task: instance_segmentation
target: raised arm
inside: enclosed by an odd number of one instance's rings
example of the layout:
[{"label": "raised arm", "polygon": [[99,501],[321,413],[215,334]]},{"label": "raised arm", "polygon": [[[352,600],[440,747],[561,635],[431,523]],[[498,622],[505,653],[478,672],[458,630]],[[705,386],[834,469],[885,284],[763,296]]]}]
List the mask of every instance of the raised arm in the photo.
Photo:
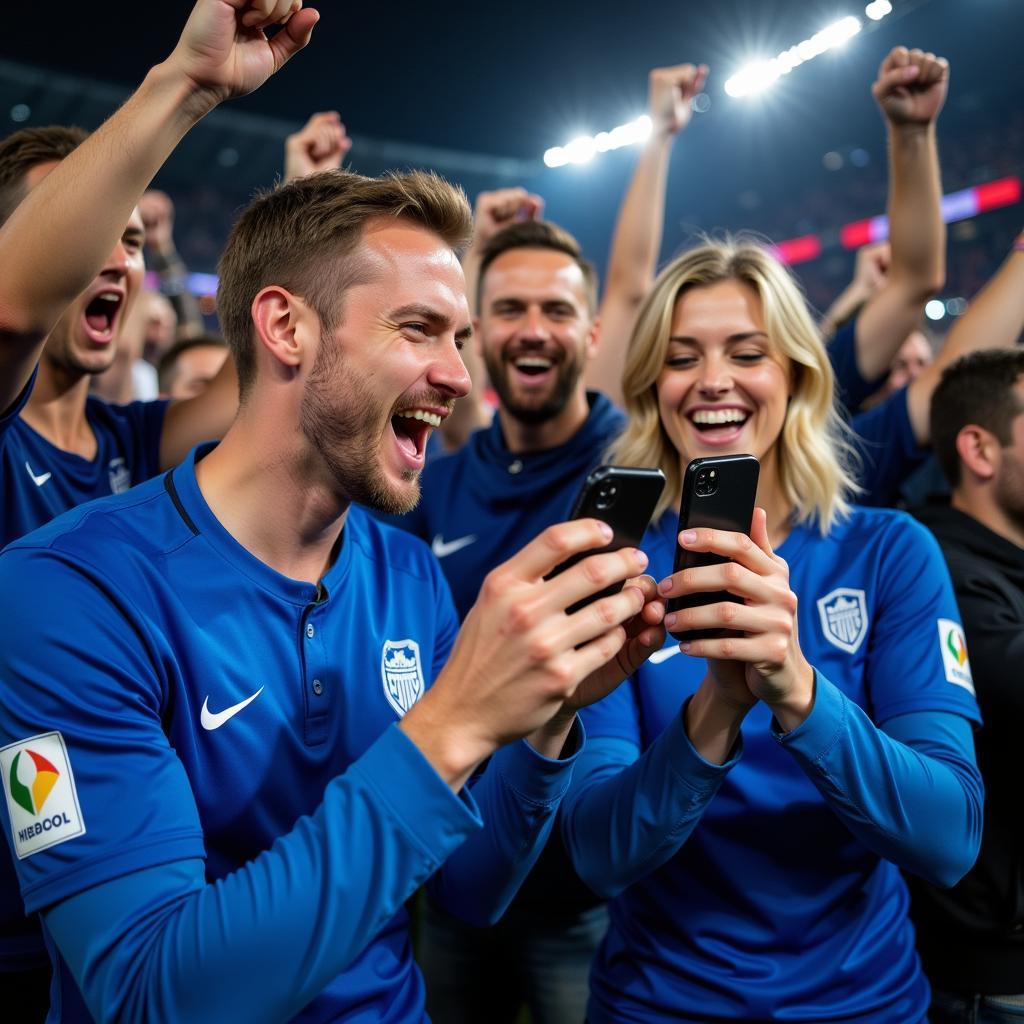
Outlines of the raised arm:
[{"label": "raised arm", "polygon": [[299,131],[288,136],[285,145],[284,181],[288,182],[322,171],[338,169],[352,145],[337,111],[327,111],[313,114]]},{"label": "raised arm", "polygon": [[651,136],[642,150],[619,212],[613,237],[606,283],[599,314],[601,326],[600,343],[593,359],[588,362],[586,377],[588,386],[604,392],[619,406],[623,403],[621,380],[626,350],[639,307],[653,282],[661,246],[669,162],[672,146],[676,137],[690,121],[692,98],[703,89],[708,70],[706,65],[684,64],[672,67],[652,69],[649,76],[649,113],[652,123]]},{"label": "raised arm", "polygon": [[988,348],[1009,347],[1016,343],[1024,330],[1024,233],[1021,233],[1010,253],[997,272],[973,300],[968,309],[957,321],[935,359],[907,388],[908,413],[916,439],[921,446],[930,442],[929,411],[932,396],[944,369],[960,358],[972,352]]},{"label": "raised arm", "polygon": [[[175,49],[167,59],[153,68],[126,104],[27,194],[0,232],[0,410],[9,408],[31,377],[45,339],[66,308],[92,280],[115,245],[147,184],[185,133],[219,102],[254,90],[308,42],[318,15],[312,10],[293,11],[295,4],[284,0],[198,0]],[[263,29],[285,22],[283,28],[268,41]]]},{"label": "raised arm", "polygon": [[883,61],[871,91],[887,123],[889,155],[889,190],[888,209],[891,255],[887,281],[861,311],[856,326],[856,363],[864,380],[876,380],[885,376],[900,346],[919,323],[925,302],[941,288],[945,279],[945,228],[941,213],[941,187],[936,139],[936,121],[947,94],[949,71],[947,60],[919,50],[896,46]]},{"label": "raised arm", "polygon": [[889,242],[878,242],[861,247],[856,253],[854,275],[850,283],[832,303],[822,317],[819,326],[823,337],[828,340],[839,327],[853,317],[887,284],[891,255]]}]

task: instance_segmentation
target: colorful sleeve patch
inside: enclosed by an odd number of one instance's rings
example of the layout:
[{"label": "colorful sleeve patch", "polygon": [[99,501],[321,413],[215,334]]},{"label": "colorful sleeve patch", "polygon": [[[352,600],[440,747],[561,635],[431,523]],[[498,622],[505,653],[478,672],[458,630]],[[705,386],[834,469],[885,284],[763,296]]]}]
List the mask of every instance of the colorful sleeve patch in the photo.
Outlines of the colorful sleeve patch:
[{"label": "colorful sleeve patch", "polygon": [[946,679],[951,683],[965,688],[973,695],[975,691],[963,630],[959,623],[948,619],[938,619],[939,639]]},{"label": "colorful sleeve patch", "polygon": [[16,855],[21,859],[86,832],[66,747],[61,732],[50,732],[11,744],[0,750],[0,766]]}]

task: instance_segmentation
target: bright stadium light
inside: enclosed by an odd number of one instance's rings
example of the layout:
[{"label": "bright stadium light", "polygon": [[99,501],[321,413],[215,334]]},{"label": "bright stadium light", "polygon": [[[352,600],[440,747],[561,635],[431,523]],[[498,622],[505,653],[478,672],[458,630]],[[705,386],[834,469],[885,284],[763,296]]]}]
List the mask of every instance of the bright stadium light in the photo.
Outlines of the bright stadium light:
[{"label": "bright stadium light", "polygon": [[943,319],[946,314],[946,307],[943,301],[936,299],[928,301],[925,307],[925,314],[930,320],[937,321]]},{"label": "bright stadium light", "polygon": [[[849,16],[828,26],[810,38],[791,47],[771,59],[754,62],[746,66],[727,80],[724,87],[727,94],[736,97],[758,94],[770,86],[781,76],[789,73],[795,68],[827,51],[842,46],[861,30],[861,22],[855,16]],[[888,2],[888,0],[876,0],[876,2]]]},{"label": "bright stadium light", "polygon": [[866,5],[864,12],[868,18],[875,21],[879,21],[893,11],[892,3],[888,0],[873,0]]},{"label": "bright stadium light", "polygon": [[634,120],[594,136],[581,135],[565,145],[549,148],[544,155],[544,162],[549,167],[559,167],[568,164],[583,164],[589,162],[599,152],[605,152],[645,141],[651,135],[652,123],[649,115],[643,115]]}]

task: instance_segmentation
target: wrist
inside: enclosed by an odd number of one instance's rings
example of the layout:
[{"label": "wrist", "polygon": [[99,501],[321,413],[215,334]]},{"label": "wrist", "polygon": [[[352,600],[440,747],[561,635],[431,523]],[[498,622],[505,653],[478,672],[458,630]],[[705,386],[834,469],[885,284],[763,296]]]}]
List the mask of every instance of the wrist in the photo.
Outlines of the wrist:
[{"label": "wrist", "polygon": [[935,121],[930,121],[925,123],[913,122],[896,122],[889,120],[888,129],[891,140],[895,143],[913,143],[921,141],[930,142],[935,138]]},{"label": "wrist", "polygon": [[561,756],[566,742],[571,732],[576,717],[574,712],[559,712],[546,723],[526,737],[528,743],[538,754],[551,760],[558,760]]},{"label": "wrist", "polygon": [[399,727],[416,746],[441,778],[455,791],[460,790],[476,767],[494,752],[496,744],[486,742],[463,726],[452,724],[458,721],[458,716],[435,706],[439,701],[432,701],[430,691],[400,720]]},{"label": "wrist", "polygon": [[799,727],[809,716],[814,707],[815,685],[815,672],[811,665],[804,662],[797,674],[797,681],[784,698],[778,701],[770,702],[769,706],[782,731],[787,734]]},{"label": "wrist", "polygon": [[182,69],[172,53],[166,60],[154,66],[147,75],[144,84],[150,82],[157,88],[170,92],[174,98],[176,111],[189,128],[230,96],[226,89],[214,90],[199,84]]},{"label": "wrist", "polygon": [[724,764],[728,759],[738,737],[742,723],[754,703],[736,702],[722,696],[709,676],[705,679],[685,706],[684,728],[693,747],[704,760],[716,764]]}]

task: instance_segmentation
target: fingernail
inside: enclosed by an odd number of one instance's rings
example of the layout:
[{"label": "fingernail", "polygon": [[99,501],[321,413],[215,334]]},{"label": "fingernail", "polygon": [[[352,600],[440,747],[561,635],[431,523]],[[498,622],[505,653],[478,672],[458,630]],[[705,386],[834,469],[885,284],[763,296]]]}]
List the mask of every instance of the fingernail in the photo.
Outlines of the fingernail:
[{"label": "fingernail", "polygon": [[677,613],[668,613],[664,619],[664,624],[667,629],[672,629],[676,625],[677,619]]},{"label": "fingernail", "polygon": [[649,559],[643,551],[636,549],[634,552],[635,560],[637,564],[641,569],[646,567],[649,561]]},{"label": "fingernail", "polygon": [[692,544],[696,542],[697,538],[697,534],[695,530],[686,530],[681,533],[680,539],[682,544]]},{"label": "fingernail", "polygon": [[614,532],[611,526],[601,521],[600,525],[602,533],[607,540],[611,540],[614,536]]},{"label": "fingernail", "polygon": [[680,648],[683,653],[689,653],[691,649],[691,643],[687,642],[680,642]]},{"label": "fingernail", "polygon": [[668,594],[671,589],[671,579],[665,579],[658,584],[658,591],[663,594]]}]

